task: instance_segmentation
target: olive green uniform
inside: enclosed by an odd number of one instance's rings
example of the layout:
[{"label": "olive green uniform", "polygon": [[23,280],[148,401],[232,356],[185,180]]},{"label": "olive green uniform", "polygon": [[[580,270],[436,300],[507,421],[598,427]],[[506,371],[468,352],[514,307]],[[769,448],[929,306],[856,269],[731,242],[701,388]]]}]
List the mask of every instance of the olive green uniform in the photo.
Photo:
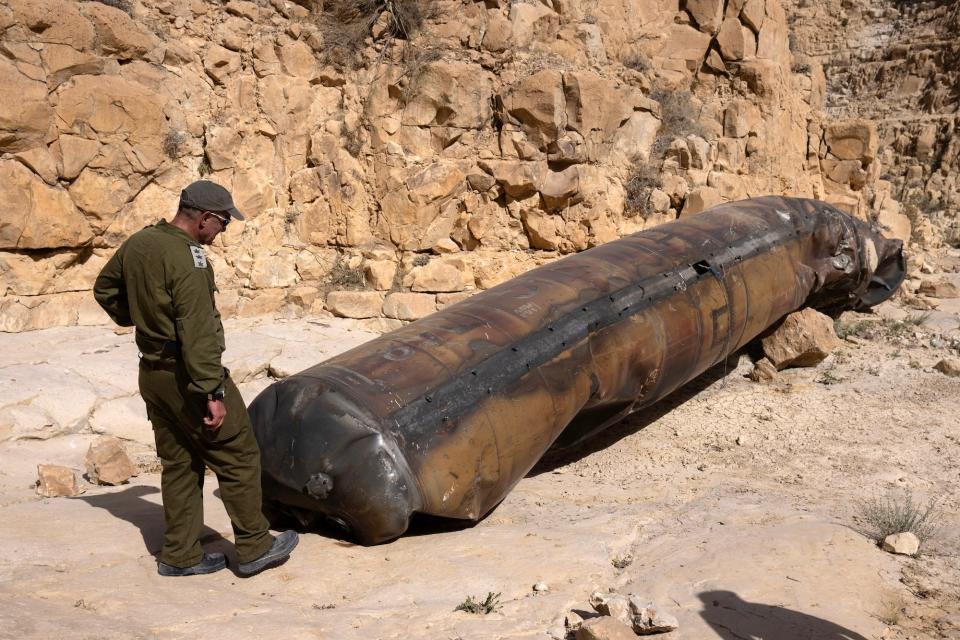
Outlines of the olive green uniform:
[{"label": "olive green uniform", "polygon": [[[141,353],[138,385],[154,430],[157,451],[162,463],[161,480],[166,529],[160,561],[175,567],[189,567],[201,561],[203,554],[199,539],[203,526],[202,490],[206,465],[217,475],[222,499],[232,523],[239,562],[248,562],[264,554],[274,542],[262,511],[260,453],[243,399],[220,361],[225,346],[223,327],[214,301],[214,275],[201,246],[178,227],[161,221],[132,235],[109,260],[95,281],[94,294],[97,301],[119,326],[136,326],[136,342]],[[221,388],[225,393],[226,416],[219,430],[210,430],[203,425],[208,395]]]}]

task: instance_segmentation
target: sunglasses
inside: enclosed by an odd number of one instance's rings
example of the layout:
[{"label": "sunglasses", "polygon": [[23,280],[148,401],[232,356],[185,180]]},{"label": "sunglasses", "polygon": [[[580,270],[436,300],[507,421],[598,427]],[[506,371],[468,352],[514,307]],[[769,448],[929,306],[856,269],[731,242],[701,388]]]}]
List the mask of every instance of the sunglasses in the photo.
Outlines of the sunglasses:
[{"label": "sunglasses", "polygon": [[230,222],[230,216],[225,217],[213,212],[206,212],[216,218],[221,224],[223,229],[226,229]]}]

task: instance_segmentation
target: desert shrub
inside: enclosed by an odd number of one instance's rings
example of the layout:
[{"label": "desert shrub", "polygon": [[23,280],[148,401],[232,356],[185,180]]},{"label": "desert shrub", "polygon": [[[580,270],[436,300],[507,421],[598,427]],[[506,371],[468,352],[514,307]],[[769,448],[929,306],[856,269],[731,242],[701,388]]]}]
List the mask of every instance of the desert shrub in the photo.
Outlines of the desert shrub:
[{"label": "desert shrub", "polygon": [[658,170],[649,164],[636,164],[633,169],[625,185],[625,214],[629,217],[650,214],[650,197],[654,189],[658,188],[661,184]]},{"label": "desert shrub", "polygon": [[941,512],[935,499],[930,499],[926,504],[914,500],[911,490],[900,492],[889,492],[882,496],[876,496],[863,500],[858,506],[859,515],[868,527],[866,533],[879,543],[892,534],[911,532],[923,543],[935,536],[940,528]]},{"label": "desert shrub", "polygon": [[328,284],[337,289],[363,289],[366,285],[365,275],[362,266],[351,267],[348,258],[339,254],[328,276]]},{"label": "desert shrub", "polygon": [[499,600],[501,593],[488,592],[486,598],[482,600],[469,596],[455,608],[455,611],[463,611],[474,614],[482,615],[486,615],[495,611],[501,607]]},{"label": "desert shrub", "polygon": [[177,159],[181,145],[186,141],[186,135],[181,131],[174,129],[170,129],[164,138],[163,145],[163,149],[166,155],[171,159]]},{"label": "desert shrub", "polygon": [[629,54],[622,61],[623,66],[641,72],[646,71],[650,69],[650,62],[646,57],[640,54]]},{"label": "desert shrub", "polygon": [[425,20],[438,14],[433,0],[321,0],[313,3],[313,14],[319,25],[324,37],[324,55],[329,63],[351,66],[358,61],[360,50],[364,47],[374,25],[385,11],[387,20],[384,36],[391,39],[409,39],[419,31]]},{"label": "desert shrub", "polygon": [[673,140],[691,135],[695,135],[706,138],[708,133],[698,119],[698,115],[694,110],[694,102],[692,93],[686,90],[657,87],[652,90],[649,97],[659,103],[661,108],[661,127],[658,135],[651,150],[651,158],[662,159]]}]

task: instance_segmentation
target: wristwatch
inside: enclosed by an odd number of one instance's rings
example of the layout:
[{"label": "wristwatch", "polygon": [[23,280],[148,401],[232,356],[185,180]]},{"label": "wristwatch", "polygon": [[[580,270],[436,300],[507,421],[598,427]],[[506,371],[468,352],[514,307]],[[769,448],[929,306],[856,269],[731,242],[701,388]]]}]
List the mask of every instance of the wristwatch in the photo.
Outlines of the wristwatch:
[{"label": "wristwatch", "polygon": [[222,388],[218,388],[207,396],[207,400],[212,400],[223,401],[225,397],[225,390]]}]

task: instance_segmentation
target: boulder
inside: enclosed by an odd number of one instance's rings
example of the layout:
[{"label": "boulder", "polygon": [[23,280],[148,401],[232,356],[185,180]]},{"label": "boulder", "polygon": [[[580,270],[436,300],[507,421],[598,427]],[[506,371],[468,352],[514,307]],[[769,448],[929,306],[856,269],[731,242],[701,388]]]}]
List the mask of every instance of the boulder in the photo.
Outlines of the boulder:
[{"label": "boulder", "polygon": [[13,12],[15,21],[25,26],[38,41],[46,43],[55,43],[69,46],[79,51],[86,51],[92,49],[96,36],[94,25],[79,12],[80,3],[69,0],[6,0]]},{"label": "boulder", "polygon": [[689,13],[700,30],[711,35],[716,34],[719,29],[723,19],[724,9],[724,0],[687,0],[684,7]]},{"label": "boulder", "polygon": [[240,54],[215,44],[210,44],[207,49],[203,59],[204,69],[209,77],[219,84],[224,84],[227,78],[240,69],[241,61]]},{"label": "boulder", "polygon": [[575,632],[575,636],[576,640],[635,640],[636,636],[632,628],[617,619],[606,616],[602,616],[584,621]]},{"label": "boulder", "polygon": [[875,122],[862,120],[831,122],[827,127],[825,133],[825,140],[830,154],[841,160],[859,160],[866,164],[870,162],[875,158],[878,146],[878,136]]},{"label": "boulder", "polygon": [[789,314],[782,323],[770,334],[762,339],[762,347],[766,356],[778,371],[788,367],[804,367],[815,366],[827,357],[841,343],[834,330],[833,321],[827,316],[811,308],[804,308],[803,310]]},{"label": "boulder", "polygon": [[56,108],[57,124],[61,134],[72,134],[87,138],[96,137],[107,146],[106,150],[113,153],[95,164],[114,173],[150,173],[167,158],[162,147],[169,128],[164,111],[166,99],[141,84],[116,76],[75,76],[69,85],[60,91],[59,101]]},{"label": "boulder", "polygon": [[89,242],[93,236],[92,229],[82,213],[78,211],[67,192],[59,186],[50,186],[19,162],[12,160],[0,160],[0,201],[6,203],[6,213],[0,220],[0,249],[10,250],[39,249],[50,249],[64,247],[75,247]]},{"label": "boulder", "polygon": [[739,15],[741,21],[755,33],[759,33],[762,27],[766,15],[765,8],[765,0],[746,0]]},{"label": "boulder", "polygon": [[158,39],[152,33],[136,23],[128,14],[117,8],[98,2],[88,2],[83,4],[83,11],[86,16],[93,24],[96,30],[99,47],[102,53],[126,60],[141,58],[159,44]]},{"label": "boulder", "polygon": [[744,59],[748,50],[748,42],[745,36],[743,26],[736,17],[727,17],[723,22],[716,37],[716,41],[721,57],[726,61],[739,61]]},{"label": "boulder", "polygon": [[756,107],[747,101],[743,100],[734,100],[729,103],[724,111],[723,120],[723,135],[730,138],[741,138],[757,131],[761,122],[759,113]]},{"label": "boulder", "polygon": [[403,281],[413,292],[451,292],[462,291],[473,287],[474,281],[473,273],[469,266],[461,259],[444,257],[430,261],[427,265],[413,268]]},{"label": "boulder", "polygon": [[636,110],[654,111],[659,114],[659,105],[645,97],[632,87],[604,77],[590,71],[572,71],[563,74],[563,88],[566,101],[566,112],[568,128],[578,132],[585,139],[601,142],[610,141],[620,126],[625,123]]},{"label": "boulder", "polygon": [[945,280],[934,280],[924,279],[921,283],[918,289],[918,293],[934,298],[945,299],[951,299],[960,297],[960,291],[955,283]]},{"label": "boulder", "polygon": [[693,190],[687,196],[683,208],[680,213],[680,217],[698,214],[706,210],[723,202],[721,195],[717,189],[709,186],[703,186]]},{"label": "boulder", "polygon": [[37,466],[38,476],[36,491],[38,495],[45,497],[67,497],[79,495],[85,491],[79,484],[74,469],[58,465],[41,464]]},{"label": "boulder", "polygon": [[882,547],[884,551],[895,554],[914,556],[918,553],[920,545],[920,541],[914,533],[910,532],[902,532],[889,535],[883,540]]},{"label": "boulder", "polygon": [[951,358],[942,359],[934,365],[934,369],[950,377],[960,377],[960,360]]},{"label": "boulder", "polygon": [[603,616],[609,616],[614,619],[627,626],[631,626],[631,619],[630,598],[624,595],[613,593],[605,593],[598,591],[594,591],[590,596],[589,601],[594,610]]},{"label": "boulder", "polygon": [[433,294],[419,293],[408,293],[398,292],[388,294],[383,304],[383,315],[389,318],[410,321],[425,317],[436,311],[436,298]]},{"label": "boulder", "polygon": [[645,635],[665,633],[675,630],[680,627],[677,619],[652,603],[644,603],[635,596],[630,596],[630,609],[633,631],[639,635]]},{"label": "boulder", "polygon": [[679,24],[672,24],[668,29],[667,34],[661,54],[664,58],[679,60],[693,64],[699,64],[704,58],[712,40],[711,34],[702,32],[696,28],[689,25]]},{"label": "boulder", "polygon": [[109,436],[101,436],[91,443],[85,458],[85,464],[87,475],[91,482],[104,485],[117,485],[125,482],[137,474],[137,469],[129,457],[121,441],[117,438]]},{"label": "boulder", "polygon": [[560,15],[540,3],[511,3],[509,17],[512,28],[512,46],[521,48],[530,46],[535,43],[546,43],[555,39],[559,31],[560,23]]},{"label": "boulder", "polygon": [[528,140],[541,150],[545,150],[550,143],[555,141],[566,126],[567,120],[563,75],[554,69],[547,69],[523,78],[513,85],[502,99],[504,107],[509,117],[515,119],[520,125]]},{"label": "boulder", "polygon": [[60,176],[68,180],[75,180],[81,172],[93,158],[97,156],[100,150],[100,143],[96,140],[73,135],[61,134],[54,146],[59,149],[61,161],[59,171]]},{"label": "boulder", "polygon": [[420,127],[437,125],[467,129],[477,129],[483,126],[492,115],[491,99],[493,92],[492,74],[475,64],[460,62],[437,62],[423,65],[416,78],[416,90],[403,106],[402,124]]},{"label": "boulder", "polygon": [[0,57],[0,84],[8,98],[0,100],[0,153],[23,151],[43,144],[45,137],[53,122],[53,109],[47,99],[48,84],[29,77],[20,72],[13,62]]},{"label": "boulder", "polygon": [[397,264],[390,260],[372,260],[366,262],[364,266],[364,271],[366,282],[376,290],[382,291],[391,289],[393,285],[397,270]]},{"label": "boulder", "polygon": [[505,18],[498,12],[492,12],[492,15],[488,22],[481,45],[486,51],[495,53],[506,51],[511,45],[513,33],[513,28],[511,22]]},{"label": "boulder", "polygon": [[326,305],[329,311],[337,316],[357,319],[370,318],[380,316],[383,302],[383,293],[369,291],[331,291],[326,298]]}]

